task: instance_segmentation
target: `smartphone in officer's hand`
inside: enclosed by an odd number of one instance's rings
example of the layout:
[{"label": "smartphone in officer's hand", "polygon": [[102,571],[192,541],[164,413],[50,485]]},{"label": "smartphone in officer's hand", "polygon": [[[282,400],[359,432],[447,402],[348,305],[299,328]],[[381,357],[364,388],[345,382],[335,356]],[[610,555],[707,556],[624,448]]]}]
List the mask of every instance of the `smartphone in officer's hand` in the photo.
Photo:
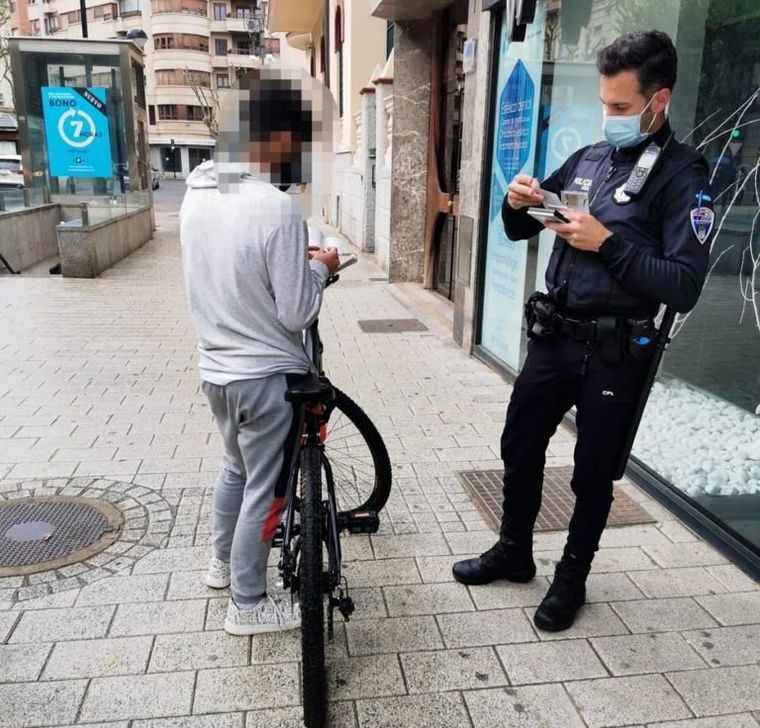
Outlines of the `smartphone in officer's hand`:
[{"label": "smartphone in officer's hand", "polygon": [[558,210],[553,208],[548,209],[546,208],[529,208],[527,212],[533,218],[542,222],[550,220],[565,223],[569,223],[570,221],[567,217]]}]

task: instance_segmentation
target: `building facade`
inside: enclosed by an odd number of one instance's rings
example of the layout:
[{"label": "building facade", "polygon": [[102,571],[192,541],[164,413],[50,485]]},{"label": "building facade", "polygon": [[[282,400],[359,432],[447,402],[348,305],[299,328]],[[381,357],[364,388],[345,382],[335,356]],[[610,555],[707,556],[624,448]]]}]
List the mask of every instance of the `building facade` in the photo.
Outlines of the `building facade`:
[{"label": "building facade", "polygon": [[[291,48],[301,51],[312,76],[324,82],[334,96],[339,127],[333,157],[333,182],[328,209],[324,211],[324,217],[364,251],[375,251],[376,245],[387,250],[389,210],[387,204],[390,169],[378,157],[378,112],[381,122],[386,118],[387,88],[377,94],[378,85],[389,86],[389,59],[388,22],[371,16],[367,3],[362,0],[302,0],[296,3],[285,0],[270,0],[269,29],[274,34],[285,34],[285,43]],[[382,98],[383,110],[377,111],[378,96]],[[384,127],[381,134],[388,136]]]},{"label": "building facade", "polygon": [[758,172],[760,141],[760,7],[751,0],[522,0],[420,0],[414,3],[372,0],[372,13],[395,24],[394,95],[406,101],[394,110],[389,253],[391,280],[415,280],[454,301],[453,336],[458,343],[511,378],[519,372],[527,350],[522,305],[532,291],[544,289],[544,275],[554,236],[547,231],[529,241],[508,241],[499,214],[507,183],[519,171],[544,179],[576,149],[602,139],[596,51],[622,33],[657,28],[672,36],[679,56],[679,76],[668,116],[679,138],[694,144],[709,161],[717,216],[709,278],[696,310],[677,319],[673,343],[667,352],[634,446],[631,473],[673,508],[709,532],[741,562],[757,570],[760,566],[760,271]]},{"label": "building facade", "polygon": [[[87,0],[88,38],[101,39],[123,36],[129,29],[142,28],[149,36],[144,51],[146,59],[146,93],[149,122],[148,134],[152,166],[168,177],[184,178],[197,165],[213,156],[215,139],[208,123],[208,111],[232,84],[239,69],[253,66],[251,26],[257,7],[255,0],[124,0],[105,3]],[[43,3],[44,15],[43,33],[52,37],[80,38],[83,31],[78,0],[52,0]],[[13,35],[40,35],[39,0],[11,0],[11,25]],[[268,37],[263,40],[263,51],[274,56],[280,55],[280,37]],[[257,3],[265,24],[268,5],[266,1]]]}]

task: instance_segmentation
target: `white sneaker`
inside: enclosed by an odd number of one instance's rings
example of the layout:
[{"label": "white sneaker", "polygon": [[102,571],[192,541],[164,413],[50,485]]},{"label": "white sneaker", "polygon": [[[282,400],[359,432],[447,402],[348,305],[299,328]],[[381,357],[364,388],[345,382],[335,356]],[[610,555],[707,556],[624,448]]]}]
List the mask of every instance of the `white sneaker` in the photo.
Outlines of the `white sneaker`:
[{"label": "white sneaker", "polygon": [[296,603],[291,604],[290,600],[277,601],[271,597],[266,597],[259,602],[249,608],[242,609],[230,599],[224,626],[225,631],[234,635],[251,635],[270,632],[293,630],[299,628],[301,623],[300,606]]},{"label": "white sneaker", "polygon": [[231,578],[231,571],[229,562],[225,562],[212,556],[209,563],[209,569],[204,582],[210,587],[216,589],[222,589],[230,586]]}]

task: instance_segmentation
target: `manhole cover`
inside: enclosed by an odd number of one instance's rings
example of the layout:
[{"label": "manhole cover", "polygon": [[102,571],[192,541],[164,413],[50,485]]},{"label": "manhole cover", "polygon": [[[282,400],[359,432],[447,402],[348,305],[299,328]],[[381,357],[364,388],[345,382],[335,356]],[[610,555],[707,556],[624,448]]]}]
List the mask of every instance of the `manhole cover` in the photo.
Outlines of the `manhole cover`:
[{"label": "manhole cover", "polygon": [[[570,487],[573,469],[572,465],[545,469],[544,476],[542,503],[535,527],[535,531],[549,531],[564,530],[568,528],[575,502],[575,497]],[[502,492],[502,471],[489,470],[485,471],[465,471],[457,474],[470,498],[489,526],[497,533],[500,529],[503,499]],[[616,489],[615,498],[608,519],[607,526],[620,526],[655,522],[648,512],[625,493]]]},{"label": "manhole cover", "polygon": [[108,502],[87,498],[60,496],[45,496],[19,499],[0,503],[0,577],[23,575],[58,568],[84,560],[108,547],[118,538],[124,520],[120,511]]},{"label": "manhole cover", "polygon": [[412,318],[410,319],[380,319],[358,320],[358,324],[362,331],[366,333],[394,333],[411,332],[428,331],[426,325],[417,319]]}]

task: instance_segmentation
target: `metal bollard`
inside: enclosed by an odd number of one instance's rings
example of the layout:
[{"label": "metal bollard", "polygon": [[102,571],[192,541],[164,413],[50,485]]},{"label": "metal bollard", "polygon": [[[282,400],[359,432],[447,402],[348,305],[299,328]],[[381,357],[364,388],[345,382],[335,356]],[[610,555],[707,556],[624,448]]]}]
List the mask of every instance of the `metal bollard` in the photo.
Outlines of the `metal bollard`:
[{"label": "metal bollard", "polygon": [[30,200],[29,189],[27,188],[23,188],[23,197],[24,207],[26,208],[31,206],[30,204]]},{"label": "metal bollard", "polygon": [[0,212],[5,212],[6,210],[5,203],[5,199],[4,195],[0,192]]},{"label": "metal bollard", "polygon": [[80,209],[82,221],[82,227],[89,227],[89,216],[88,205],[85,201],[80,204]]}]

